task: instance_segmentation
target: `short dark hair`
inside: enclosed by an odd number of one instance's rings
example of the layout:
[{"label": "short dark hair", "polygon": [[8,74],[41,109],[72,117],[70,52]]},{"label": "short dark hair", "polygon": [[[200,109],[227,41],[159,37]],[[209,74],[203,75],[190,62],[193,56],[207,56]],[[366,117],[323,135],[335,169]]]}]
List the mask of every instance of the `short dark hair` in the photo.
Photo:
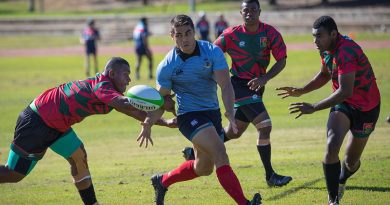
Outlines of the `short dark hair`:
[{"label": "short dark hair", "polygon": [[194,24],[192,20],[189,16],[182,14],[178,15],[176,15],[176,16],[172,18],[170,23],[171,25],[171,29],[170,33],[173,34],[174,32],[174,28],[182,26],[189,26],[193,29],[195,29],[194,26]]},{"label": "short dark hair", "polygon": [[247,3],[247,4],[251,3],[255,3],[259,6],[257,7],[260,8],[260,4],[258,0],[243,0],[242,3]]},{"label": "short dark hair", "polygon": [[338,29],[336,23],[332,17],[328,16],[320,16],[313,24],[313,28],[316,29],[317,29],[321,27],[325,28],[328,32],[329,34],[334,30],[336,30],[338,33]]},{"label": "short dark hair", "polygon": [[112,57],[107,63],[105,67],[105,71],[114,70],[119,69],[124,67],[122,66],[126,66],[130,68],[129,62],[124,59],[120,57]]}]

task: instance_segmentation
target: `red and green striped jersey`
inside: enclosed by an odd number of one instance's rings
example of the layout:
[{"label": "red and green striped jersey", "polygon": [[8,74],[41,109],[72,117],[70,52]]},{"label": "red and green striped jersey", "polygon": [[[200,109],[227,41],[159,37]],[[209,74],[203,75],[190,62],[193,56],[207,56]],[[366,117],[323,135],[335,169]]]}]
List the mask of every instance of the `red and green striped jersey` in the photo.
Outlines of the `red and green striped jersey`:
[{"label": "red and green striped jersey", "polygon": [[376,83],[376,79],[370,63],[360,46],[347,36],[343,36],[338,34],[336,48],[332,51],[326,51],[321,54],[321,58],[322,64],[326,67],[328,72],[331,74],[332,82],[332,86],[334,91],[338,89],[340,85],[339,86],[338,76],[355,71],[355,79],[353,91],[353,95],[344,101],[360,111],[369,111],[378,105],[380,101],[380,94]]},{"label": "red and green striped jersey", "polygon": [[82,121],[86,117],[95,114],[108,114],[113,108],[108,105],[112,100],[119,96],[124,96],[120,92],[116,91],[113,84],[108,77],[98,73],[96,76],[83,80],[75,81],[63,84],[57,87],[49,89],[37,97],[34,102],[39,114],[47,125],[61,132],[64,132],[74,124]]},{"label": "red and green striped jersey", "polygon": [[244,25],[239,25],[234,27],[230,27],[223,32],[214,43],[222,49],[223,51],[228,53],[232,60],[232,66],[230,71],[233,75],[243,79],[252,79],[264,75],[270,62],[270,54],[271,52],[276,61],[286,57],[286,46],[280,33],[273,27],[265,23],[259,22],[259,29],[255,32],[247,31]]}]

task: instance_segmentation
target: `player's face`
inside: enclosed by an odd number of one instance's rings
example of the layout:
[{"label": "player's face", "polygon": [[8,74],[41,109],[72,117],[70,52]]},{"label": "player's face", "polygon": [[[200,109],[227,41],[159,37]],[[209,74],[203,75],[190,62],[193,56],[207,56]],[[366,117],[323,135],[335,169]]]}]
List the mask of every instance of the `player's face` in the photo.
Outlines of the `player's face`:
[{"label": "player's face", "polygon": [[336,40],[337,35],[337,31],[333,30],[330,34],[325,28],[321,27],[317,29],[312,29],[313,40],[316,45],[317,48],[321,53],[325,51],[329,51],[332,50]]},{"label": "player's face", "polygon": [[118,92],[123,93],[126,91],[126,87],[128,86],[131,81],[130,76],[129,78],[130,72],[130,68],[127,66],[123,66],[122,68],[118,69],[111,70],[109,74],[111,78],[115,88]]},{"label": "player's face", "polygon": [[254,2],[250,3],[244,3],[246,2],[242,3],[240,13],[242,17],[245,24],[246,25],[251,25],[258,24],[260,13],[261,11],[258,5]]},{"label": "player's face", "polygon": [[192,54],[194,50],[196,45],[195,34],[194,30],[191,26],[187,25],[183,25],[185,26],[182,26],[174,28],[173,32],[171,35],[172,39],[174,40],[177,47],[184,53],[188,54]]}]

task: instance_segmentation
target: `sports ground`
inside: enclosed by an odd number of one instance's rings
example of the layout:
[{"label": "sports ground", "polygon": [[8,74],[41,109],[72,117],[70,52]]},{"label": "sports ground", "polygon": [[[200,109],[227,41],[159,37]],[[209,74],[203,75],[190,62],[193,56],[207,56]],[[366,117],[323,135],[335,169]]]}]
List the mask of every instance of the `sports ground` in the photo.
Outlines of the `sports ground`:
[{"label": "sports ground", "polygon": [[[288,98],[283,100],[276,96],[275,88],[282,86],[299,86],[310,80],[318,71],[320,64],[320,57],[311,42],[310,34],[297,41],[287,41],[288,57],[286,69],[267,84],[264,100],[272,120],[273,130],[271,134],[273,167],[281,174],[291,175],[294,179],[289,185],[279,188],[270,188],[266,185],[263,169],[255,146],[257,134],[253,127],[239,139],[226,144],[232,166],[241,182],[244,192],[248,198],[256,192],[260,192],[266,205],[326,204],[326,187],[321,164],[326,142],[325,129],[328,109],[296,119],[288,113],[287,106],[293,102],[315,102],[328,96],[331,91],[330,83],[317,91],[299,98]],[[83,141],[88,154],[88,160],[98,200],[107,205],[136,205],[153,204],[153,190],[149,179],[154,173],[169,171],[182,162],[181,149],[191,144],[177,130],[155,126],[152,135],[154,142],[154,147],[139,148],[136,139],[140,129],[139,122],[114,111],[108,115],[92,116],[73,127]],[[33,46],[31,41],[51,42],[51,39],[34,37],[25,41],[13,38],[0,38],[0,145],[0,163],[5,164],[18,113],[28,105],[31,100],[46,89],[68,81],[84,78],[83,59],[83,50],[78,44],[64,45],[55,41],[54,46]],[[390,115],[390,76],[388,70],[390,66],[390,35],[384,34],[378,37],[365,38],[369,35],[356,33],[357,41],[363,48],[373,67],[381,94],[381,112],[376,129],[371,136],[362,157],[362,168],[349,181],[342,204],[355,205],[363,204],[376,205],[390,205],[390,123],[386,123],[386,117]],[[49,150],[44,157],[37,165],[30,175],[18,184],[0,184],[0,204],[36,205],[47,204],[82,204],[78,193],[72,182],[67,161]],[[216,174],[176,184],[169,188],[166,198],[166,205],[209,205],[234,204],[218,183]],[[111,56],[116,55],[126,58],[133,67],[135,60],[131,42],[125,42],[120,45],[105,45],[100,48],[99,62],[101,71],[105,61]],[[165,43],[167,39],[153,40],[154,61],[156,65],[172,46]],[[138,84],[154,85],[154,81],[147,80],[146,62],[142,66],[141,80],[131,82],[130,86]]]}]

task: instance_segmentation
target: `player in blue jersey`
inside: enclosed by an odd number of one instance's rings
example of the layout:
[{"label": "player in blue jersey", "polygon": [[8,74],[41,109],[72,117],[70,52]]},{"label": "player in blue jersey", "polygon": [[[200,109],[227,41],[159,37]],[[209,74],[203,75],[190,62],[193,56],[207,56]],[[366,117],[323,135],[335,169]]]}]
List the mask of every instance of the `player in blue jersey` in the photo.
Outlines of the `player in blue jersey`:
[{"label": "player in blue jersey", "polygon": [[149,47],[148,39],[151,34],[148,28],[148,23],[146,18],[142,17],[135,28],[134,29],[133,34],[133,38],[135,43],[136,61],[137,59],[136,66],[136,79],[140,79],[140,69],[143,56],[145,56],[148,60],[149,75],[149,79],[153,79],[152,69],[153,67],[153,58],[151,50]]},{"label": "player in blue jersey", "polygon": [[95,22],[92,18],[87,21],[87,25],[83,30],[82,35],[80,40],[83,45],[84,43],[86,55],[85,62],[85,72],[87,77],[89,77],[90,73],[90,56],[94,57],[93,58],[94,66],[94,70],[96,74],[98,71],[97,47],[97,43],[100,39],[100,34],[99,30],[95,27]]},{"label": "player in blue jersey", "polygon": [[[157,86],[160,93],[164,96],[170,95],[171,91],[175,92],[178,105],[177,121],[180,132],[193,143],[195,152],[195,160],[190,160],[183,163],[178,167],[165,174],[156,174],[151,178],[155,193],[155,201],[157,205],[163,205],[166,192],[168,187],[175,183],[190,180],[202,176],[210,175],[216,166],[216,173],[220,183],[225,190],[234,200],[238,205],[260,204],[261,198],[259,193],[255,194],[251,202],[244,195],[239,181],[229,164],[229,159],[222,138],[223,129],[217,94],[217,84],[221,88],[223,102],[226,110],[225,116],[229,121],[234,130],[237,131],[234,116],[234,92],[229,78],[228,65],[220,48],[206,41],[196,41],[193,21],[187,15],[177,15],[171,21],[171,36],[176,45],[159,65],[157,71]],[[141,147],[144,143],[146,147],[153,142],[151,138],[151,128],[155,121],[161,117],[163,110],[158,110],[150,113],[142,124],[142,129],[138,139]]]}]

